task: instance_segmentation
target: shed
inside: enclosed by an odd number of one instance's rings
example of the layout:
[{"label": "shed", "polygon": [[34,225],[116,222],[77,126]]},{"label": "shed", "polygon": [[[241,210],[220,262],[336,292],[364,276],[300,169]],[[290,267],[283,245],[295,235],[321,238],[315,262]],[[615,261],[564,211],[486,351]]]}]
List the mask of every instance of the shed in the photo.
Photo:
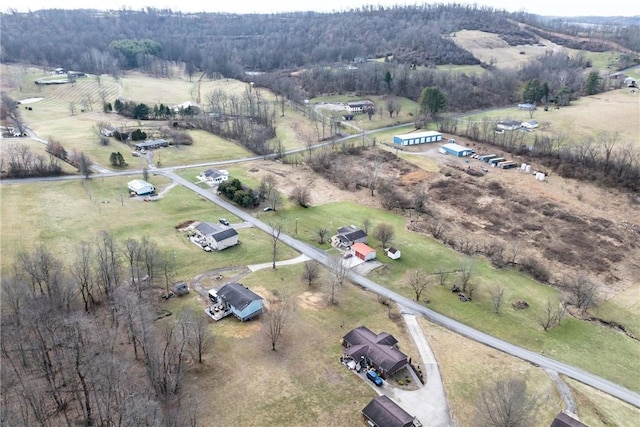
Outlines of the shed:
[{"label": "shed", "polygon": [[441,146],[442,150],[447,154],[453,155],[459,157],[465,157],[471,155],[474,151],[472,149],[459,145],[455,143],[448,143]]},{"label": "shed", "polygon": [[374,367],[379,374],[384,378],[395,373],[408,365],[408,356],[401,352],[397,347],[397,340],[391,335],[385,332],[376,334],[364,326],[361,326],[351,331],[343,337],[344,354],[351,357],[357,361],[364,360],[366,364]]},{"label": "shed", "polygon": [[419,421],[406,412],[386,395],[381,395],[372,400],[362,411],[363,416],[371,426],[380,427],[417,427],[422,425]]},{"label": "shed", "polygon": [[219,251],[238,244],[239,242],[238,232],[233,227],[224,227],[208,222],[201,222],[194,228],[196,235],[210,247],[215,250]]},{"label": "shed", "polygon": [[518,104],[518,109],[523,110],[527,110],[531,111],[532,110],[536,110],[536,106],[534,104],[530,103],[520,103],[522,104]]},{"label": "shed", "polygon": [[147,195],[155,193],[155,187],[151,184],[143,180],[137,179],[129,182],[128,185],[128,189],[134,194],[139,196],[143,195]]},{"label": "shed", "polygon": [[579,421],[576,416],[565,411],[561,411],[554,419],[550,427],[587,427],[587,425]]},{"label": "shed", "polygon": [[364,243],[359,242],[352,244],[351,251],[355,257],[362,259],[364,261],[374,260],[376,257],[376,250]]},{"label": "shed", "polygon": [[399,259],[401,255],[401,251],[399,249],[392,247],[390,247],[386,249],[386,253],[388,257],[395,260],[395,259]]},{"label": "shed", "polygon": [[528,120],[530,121],[522,122],[521,125],[522,127],[529,130],[537,128],[539,125],[539,123],[535,120]]},{"label": "shed", "polygon": [[232,314],[240,320],[245,322],[262,313],[263,309],[263,298],[247,288],[246,286],[236,282],[231,282],[224,285],[217,290],[213,289],[209,291],[209,298],[216,308],[220,306],[221,312],[225,315]]},{"label": "shed", "polygon": [[393,136],[393,143],[396,145],[406,146],[411,145],[416,145],[421,144],[442,141],[442,134],[436,131],[425,131],[423,132],[419,132],[397,135]]}]

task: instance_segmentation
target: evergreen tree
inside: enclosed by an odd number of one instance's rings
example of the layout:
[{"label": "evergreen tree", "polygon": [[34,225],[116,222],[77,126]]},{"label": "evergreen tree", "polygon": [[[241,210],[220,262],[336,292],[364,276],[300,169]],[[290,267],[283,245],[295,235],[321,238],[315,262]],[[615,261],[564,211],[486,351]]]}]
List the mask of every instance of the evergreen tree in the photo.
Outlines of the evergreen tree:
[{"label": "evergreen tree", "polygon": [[444,110],[446,106],[446,97],[443,92],[439,89],[435,87],[426,87],[422,92],[418,101],[420,109],[423,114],[428,114],[434,117]]},{"label": "evergreen tree", "polygon": [[594,71],[589,73],[584,86],[584,93],[587,95],[593,95],[600,92],[601,88],[601,78],[597,72]]}]

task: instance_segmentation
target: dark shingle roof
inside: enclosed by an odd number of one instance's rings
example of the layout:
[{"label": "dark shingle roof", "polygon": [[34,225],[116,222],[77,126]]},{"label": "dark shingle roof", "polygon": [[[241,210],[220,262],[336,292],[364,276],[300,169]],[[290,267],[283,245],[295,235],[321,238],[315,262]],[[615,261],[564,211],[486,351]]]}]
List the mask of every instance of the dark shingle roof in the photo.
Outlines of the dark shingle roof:
[{"label": "dark shingle roof", "polygon": [[224,284],[216,293],[225,300],[226,300],[228,304],[241,311],[248,306],[251,302],[264,299],[239,283],[235,282]]},{"label": "dark shingle roof", "polygon": [[414,418],[405,411],[388,397],[385,395],[381,395],[371,401],[362,411],[363,415],[372,421],[376,426],[383,427],[408,427],[413,425]]},{"label": "dark shingle roof", "polygon": [[385,333],[375,334],[366,327],[362,326],[349,332],[343,339],[349,346],[344,352],[356,360],[358,360],[363,356],[369,359],[375,365],[382,369],[384,373],[392,374],[404,366],[408,363],[408,357],[395,347],[397,341],[392,335]]},{"label": "dark shingle roof", "polygon": [[211,223],[207,222],[202,222],[195,226],[195,229],[199,231],[201,234],[206,235],[211,235],[218,231],[218,227]]},{"label": "dark shingle roof", "polygon": [[217,232],[212,235],[212,238],[218,242],[222,241],[231,237],[236,236],[238,235],[237,231],[233,228],[229,227],[221,230]]},{"label": "dark shingle roof", "polygon": [[553,421],[550,427],[587,427],[587,425],[572,417],[564,412],[560,412]]},{"label": "dark shingle roof", "polygon": [[206,236],[211,236],[215,241],[219,242],[231,237],[238,235],[238,232],[234,228],[230,227],[222,227],[212,223],[206,222],[202,222],[195,227],[200,233]]}]

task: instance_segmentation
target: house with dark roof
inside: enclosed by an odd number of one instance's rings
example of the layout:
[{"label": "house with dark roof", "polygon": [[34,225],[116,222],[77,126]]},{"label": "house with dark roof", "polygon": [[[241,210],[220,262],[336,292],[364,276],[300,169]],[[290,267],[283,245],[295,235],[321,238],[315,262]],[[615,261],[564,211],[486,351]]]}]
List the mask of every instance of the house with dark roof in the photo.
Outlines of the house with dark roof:
[{"label": "house with dark roof", "polygon": [[587,425],[581,422],[577,419],[575,415],[569,413],[562,410],[554,419],[550,427],[588,427]]},{"label": "house with dark roof", "polygon": [[151,150],[163,147],[167,147],[169,145],[167,141],[163,139],[151,139],[153,140],[148,140],[141,142],[135,144],[134,147],[138,151],[150,149]]},{"label": "house with dark roof", "polygon": [[362,411],[363,416],[369,425],[376,427],[418,427],[423,426],[421,422],[406,412],[398,405],[385,395],[381,395],[372,400]]},{"label": "house with dark roof", "polygon": [[206,310],[207,314],[216,320],[219,320],[231,314],[241,321],[247,321],[262,313],[263,309],[263,298],[252,291],[242,284],[235,282],[228,282],[218,289],[211,289],[208,293],[212,305]]},{"label": "house with dark roof", "polygon": [[351,331],[343,337],[344,354],[356,361],[363,361],[366,365],[373,366],[382,378],[386,378],[403,368],[408,366],[408,356],[401,352],[397,347],[398,341],[391,335],[384,332],[376,334],[364,326],[361,326]]},{"label": "house with dark roof", "polygon": [[219,251],[238,244],[239,242],[238,232],[233,227],[225,227],[208,222],[201,222],[194,227],[194,229],[197,239],[206,246],[208,246],[215,250]]},{"label": "house with dark roof", "polygon": [[360,113],[370,111],[375,111],[375,104],[370,100],[363,100],[359,101],[349,102],[347,104],[350,112],[355,113]]},{"label": "house with dark roof", "polygon": [[201,181],[204,181],[212,185],[217,185],[228,180],[229,175],[228,171],[224,170],[211,169],[207,169],[199,174],[198,177]]},{"label": "house with dark roof", "polygon": [[331,241],[333,246],[340,248],[349,249],[353,244],[358,243],[367,243],[367,234],[364,230],[357,228],[354,224],[349,226],[344,226],[339,228],[336,235],[332,236]]}]

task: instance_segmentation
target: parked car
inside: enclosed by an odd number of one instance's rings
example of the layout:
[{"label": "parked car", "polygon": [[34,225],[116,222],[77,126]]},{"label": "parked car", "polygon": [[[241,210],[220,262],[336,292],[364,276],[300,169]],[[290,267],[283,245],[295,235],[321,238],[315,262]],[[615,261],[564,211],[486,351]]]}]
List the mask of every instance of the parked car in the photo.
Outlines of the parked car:
[{"label": "parked car", "polygon": [[366,372],[366,374],[367,378],[372,381],[375,385],[379,387],[383,385],[383,380],[374,370],[370,369]]},{"label": "parked car", "polygon": [[265,212],[272,211],[273,209],[274,208],[267,206],[269,207],[266,207],[262,210]]},{"label": "parked car", "polygon": [[343,258],[346,259],[353,257],[353,254],[351,252],[347,252],[343,254]]},{"label": "parked car", "polygon": [[222,224],[226,226],[229,226],[230,224],[228,220],[224,218],[220,218],[219,221]]}]

